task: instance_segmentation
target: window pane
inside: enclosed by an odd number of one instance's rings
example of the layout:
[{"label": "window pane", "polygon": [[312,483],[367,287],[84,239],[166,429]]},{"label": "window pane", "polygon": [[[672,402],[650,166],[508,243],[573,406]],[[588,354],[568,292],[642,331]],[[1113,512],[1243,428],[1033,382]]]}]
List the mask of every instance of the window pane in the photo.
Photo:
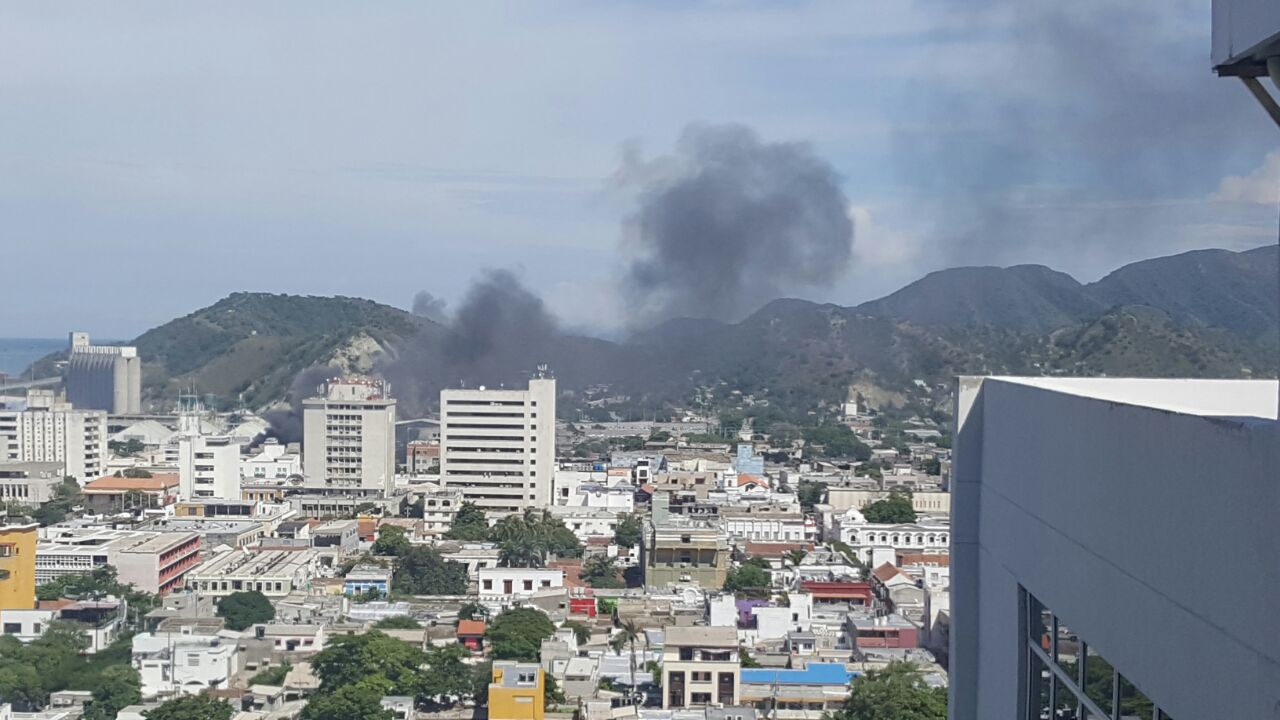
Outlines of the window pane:
[{"label": "window pane", "polygon": [[1085,686],[1084,690],[1088,698],[1095,703],[1109,715],[1112,714],[1112,696],[1114,685],[1114,671],[1112,666],[1105,660],[1090,646],[1086,645]]},{"label": "window pane", "polygon": [[1034,652],[1029,652],[1030,659],[1029,668],[1028,697],[1028,720],[1052,720],[1049,702],[1049,672],[1043,661]]},{"label": "window pane", "polygon": [[1052,628],[1052,616],[1049,610],[1042,605],[1036,598],[1028,593],[1028,630],[1029,638],[1047,652],[1050,650],[1049,639]]},{"label": "window pane", "polygon": [[1056,627],[1056,663],[1065,670],[1072,679],[1078,678],[1077,667],[1079,648],[1079,640],[1066,624],[1058,617]]},{"label": "window pane", "polygon": [[1121,676],[1119,680],[1120,716],[1125,717],[1135,717],[1141,720],[1153,720],[1153,706],[1150,700],[1144,695],[1130,682]]},{"label": "window pane", "polygon": [[1078,713],[1079,707],[1072,685],[1064,684],[1061,679],[1055,676],[1053,682],[1056,688],[1055,713],[1053,717],[1057,720],[1075,720],[1081,717]]}]

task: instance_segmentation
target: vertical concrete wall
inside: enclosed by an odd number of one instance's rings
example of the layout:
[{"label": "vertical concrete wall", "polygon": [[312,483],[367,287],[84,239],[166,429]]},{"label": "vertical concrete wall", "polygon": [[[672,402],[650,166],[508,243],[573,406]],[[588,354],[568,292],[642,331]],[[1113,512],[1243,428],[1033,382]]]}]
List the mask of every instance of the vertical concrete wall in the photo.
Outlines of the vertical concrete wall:
[{"label": "vertical concrete wall", "polygon": [[1280,615],[1275,610],[1280,591],[1280,534],[1275,531],[1280,501],[1280,428],[1274,420],[1209,418],[1099,400],[1006,381],[962,379],[958,393],[952,575],[951,717],[956,718],[1014,718],[1018,710],[1019,647],[1018,587],[1027,588],[1172,717],[1275,718],[1280,707]]}]

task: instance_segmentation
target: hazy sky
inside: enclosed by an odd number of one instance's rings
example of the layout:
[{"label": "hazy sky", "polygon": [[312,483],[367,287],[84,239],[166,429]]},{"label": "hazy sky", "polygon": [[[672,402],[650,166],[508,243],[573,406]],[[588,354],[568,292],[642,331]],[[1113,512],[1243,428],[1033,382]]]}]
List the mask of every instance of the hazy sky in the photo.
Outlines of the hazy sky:
[{"label": "hazy sky", "polygon": [[571,326],[616,327],[626,308],[619,286],[629,257],[621,235],[634,203],[614,181],[626,146],[661,157],[689,123],[739,123],[769,142],[806,142],[838,171],[856,228],[851,271],[812,299],[851,304],[883,294],[931,270],[955,264],[1045,263],[1088,281],[1126,261],[1200,247],[1248,248],[1274,241],[1280,155],[1273,155],[1275,130],[1238,81],[1214,78],[1209,69],[1209,2],[1082,0],[751,2],[382,2],[52,3],[37,1],[0,3],[0,336],[59,336],[72,327],[123,339],[238,290],[363,296],[407,308],[419,289],[455,301],[482,268],[511,268]]}]

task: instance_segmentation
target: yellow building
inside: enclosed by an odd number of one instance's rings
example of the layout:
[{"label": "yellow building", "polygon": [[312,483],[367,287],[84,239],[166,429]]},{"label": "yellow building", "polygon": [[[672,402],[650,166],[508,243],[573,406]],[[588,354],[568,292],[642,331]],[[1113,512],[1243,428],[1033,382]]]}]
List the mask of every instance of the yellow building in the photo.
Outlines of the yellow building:
[{"label": "yellow building", "polygon": [[489,720],[543,720],[545,712],[544,694],[545,690],[545,678],[542,668],[536,663],[520,663],[508,661],[493,662],[492,671],[492,680],[489,686]]},{"label": "yellow building", "polygon": [[35,607],[36,601],[35,568],[38,524],[4,524],[0,519],[0,609],[30,609]]}]

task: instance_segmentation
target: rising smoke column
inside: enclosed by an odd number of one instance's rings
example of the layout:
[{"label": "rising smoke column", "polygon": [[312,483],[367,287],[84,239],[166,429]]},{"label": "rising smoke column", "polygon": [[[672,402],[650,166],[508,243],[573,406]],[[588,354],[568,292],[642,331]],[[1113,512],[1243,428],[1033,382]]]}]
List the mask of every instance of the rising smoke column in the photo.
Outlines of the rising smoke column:
[{"label": "rising smoke column", "polygon": [[277,439],[280,443],[301,442],[303,438],[303,400],[318,395],[320,386],[326,381],[344,374],[340,368],[327,366],[313,366],[300,371],[292,380],[288,394],[289,407],[270,410],[262,414],[269,426],[263,437],[271,437]]},{"label": "rising smoke column", "polygon": [[634,307],[633,326],[683,316],[735,320],[757,309],[761,304],[798,289],[829,286],[847,270],[852,254],[853,226],[836,171],[803,143],[763,143],[751,129],[740,125],[691,125],[684,130],[673,155],[647,161],[630,154],[617,176],[622,187],[636,192],[637,207],[624,232],[626,248],[635,255],[625,278],[625,290]]},{"label": "rising smoke column", "polygon": [[443,298],[439,298],[427,291],[423,290],[415,294],[412,305],[412,314],[440,324],[447,324],[447,303]]}]

